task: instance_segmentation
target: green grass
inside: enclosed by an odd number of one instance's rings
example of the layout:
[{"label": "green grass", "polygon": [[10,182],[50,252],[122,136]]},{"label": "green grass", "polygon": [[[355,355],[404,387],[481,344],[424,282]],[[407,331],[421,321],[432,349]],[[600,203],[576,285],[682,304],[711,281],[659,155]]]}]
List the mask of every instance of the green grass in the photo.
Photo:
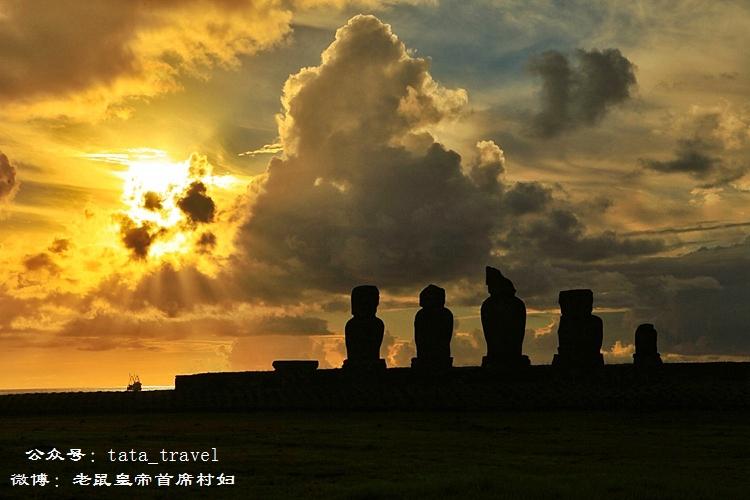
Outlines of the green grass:
[{"label": "green grass", "polygon": [[[0,417],[0,473],[3,477],[0,498],[141,498],[509,498],[592,498],[627,499],[744,498],[750,486],[750,414],[734,412],[666,412],[652,413],[564,412],[408,413],[404,412],[182,414],[161,414],[132,416]],[[236,474],[237,485],[225,487],[115,488],[74,487],[67,484],[76,472],[192,472],[202,471]],[[186,463],[169,466],[109,464],[105,457],[109,448],[147,450],[155,459],[159,449],[199,450],[218,447],[220,463],[201,467]],[[80,448],[96,452],[96,463],[36,463],[25,460],[25,451],[32,448],[48,449],[54,446],[59,449]],[[46,471],[60,478],[60,488],[9,488],[9,478],[12,473]]]}]

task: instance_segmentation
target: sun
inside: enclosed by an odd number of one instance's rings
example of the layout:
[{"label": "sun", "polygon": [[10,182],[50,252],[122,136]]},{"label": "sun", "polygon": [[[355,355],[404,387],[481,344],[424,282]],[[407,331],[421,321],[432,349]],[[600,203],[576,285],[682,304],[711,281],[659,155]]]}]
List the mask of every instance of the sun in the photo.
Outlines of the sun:
[{"label": "sun", "polygon": [[178,207],[176,201],[193,181],[190,174],[190,161],[176,162],[160,159],[156,160],[134,161],[128,163],[128,170],[121,174],[124,182],[123,187],[122,200],[128,208],[126,212],[131,219],[138,224],[149,222],[156,224],[163,228],[171,228],[185,220],[185,216]]},{"label": "sun", "polygon": [[[146,253],[140,257],[158,258],[173,254],[186,254],[194,251],[196,243],[214,221],[215,202],[211,196],[216,190],[225,189],[236,181],[231,175],[214,175],[212,167],[204,156],[193,154],[185,161],[173,161],[166,152],[155,149],[140,148],[117,152],[103,152],[84,155],[89,159],[117,164],[121,168],[112,173],[122,180],[121,200],[125,208],[120,214],[120,228],[139,231],[138,237],[147,239],[149,243]],[[196,213],[206,207],[210,208],[210,213]]]}]

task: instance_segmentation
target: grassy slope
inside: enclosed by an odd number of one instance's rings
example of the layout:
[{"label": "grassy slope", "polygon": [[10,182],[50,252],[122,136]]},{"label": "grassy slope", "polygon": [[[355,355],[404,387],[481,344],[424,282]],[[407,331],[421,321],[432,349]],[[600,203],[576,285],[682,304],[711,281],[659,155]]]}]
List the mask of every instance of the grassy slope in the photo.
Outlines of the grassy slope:
[{"label": "grassy slope", "polygon": [[[693,412],[689,413],[664,412],[645,414],[591,412],[481,413],[288,413],[166,414],[131,416],[24,417],[2,418],[0,438],[0,498],[33,498],[34,492],[56,498],[172,498],[276,498],[281,497],[356,498],[445,497],[468,498],[743,498],[750,487],[750,421],[748,413]],[[222,471],[237,475],[238,486],[218,488],[137,488],[74,488],[66,484],[76,472],[168,472]],[[177,464],[173,467],[112,465],[104,461],[106,450],[135,448],[150,451],[155,459],[160,448],[198,450],[213,447],[219,450],[220,464],[207,467]],[[96,464],[41,464],[26,461],[24,452],[31,448],[54,448],[81,448],[96,451]],[[60,476],[60,488],[8,488],[11,473],[46,471]]]}]

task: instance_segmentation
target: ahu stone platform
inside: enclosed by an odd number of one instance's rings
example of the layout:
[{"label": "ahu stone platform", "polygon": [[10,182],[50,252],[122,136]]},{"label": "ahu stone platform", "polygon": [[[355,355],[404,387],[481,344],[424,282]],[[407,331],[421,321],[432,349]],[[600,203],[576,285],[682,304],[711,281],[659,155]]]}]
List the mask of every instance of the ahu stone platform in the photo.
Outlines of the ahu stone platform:
[{"label": "ahu stone platform", "polygon": [[432,374],[406,368],[392,368],[369,374],[352,374],[340,369],[311,370],[297,374],[293,372],[224,372],[176,376],[174,390],[135,393],[89,392],[40,394],[17,394],[0,396],[0,415],[22,414],[130,413],[184,411],[327,410],[538,410],[581,409],[585,410],[750,409],[750,363],[723,363],[668,363],[654,369],[643,370],[631,365],[607,365],[598,370],[584,372],[564,371],[549,365],[533,366],[507,372],[489,370],[476,367],[458,367]]}]

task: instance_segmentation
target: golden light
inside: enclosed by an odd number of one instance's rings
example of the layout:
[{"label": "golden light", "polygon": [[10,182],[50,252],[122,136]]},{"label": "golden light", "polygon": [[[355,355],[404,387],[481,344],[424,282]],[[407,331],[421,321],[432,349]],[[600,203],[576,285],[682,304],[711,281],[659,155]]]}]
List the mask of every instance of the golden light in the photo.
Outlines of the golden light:
[{"label": "golden light", "polygon": [[[164,228],[170,228],[185,220],[184,215],[176,205],[176,201],[194,179],[190,178],[190,166],[189,161],[181,162],[172,162],[167,159],[149,160],[128,162],[128,171],[117,174],[124,179],[122,200],[128,207],[127,214],[137,225],[147,221],[155,223]],[[152,199],[152,206],[147,202]]]},{"label": "golden light", "polygon": [[150,247],[148,253],[149,257],[162,257],[168,254],[186,254],[193,250],[193,229],[188,218],[180,207],[179,202],[193,183],[201,182],[209,192],[219,189],[230,189],[238,180],[230,175],[214,175],[210,164],[201,157],[180,161],[173,161],[166,152],[157,149],[139,148],[118,152],[100,152],[81,155],[87,159],[120,165],[127,169],[113,172],[123,183],[121,199],[126,208],[123,212],[135,226],[150,225],[160,234]]}]

